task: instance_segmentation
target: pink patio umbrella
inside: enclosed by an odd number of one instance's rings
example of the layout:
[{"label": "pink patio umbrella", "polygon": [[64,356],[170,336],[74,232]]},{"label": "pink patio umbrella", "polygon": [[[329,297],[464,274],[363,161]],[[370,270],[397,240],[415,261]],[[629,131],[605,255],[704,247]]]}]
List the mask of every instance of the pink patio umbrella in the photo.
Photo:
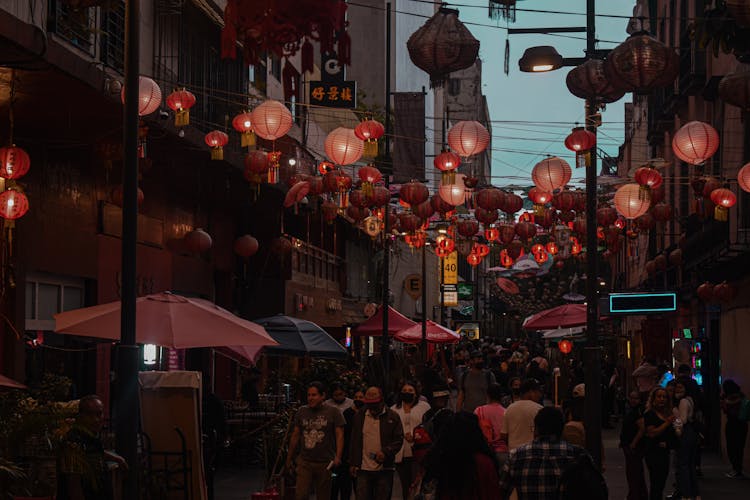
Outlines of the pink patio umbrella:
[{"label": "pink patio umbrella", "polygon": [[566,304],[560,306],[545,310],[531,316],[526,319],[523,324],[523,328],[527,330],[546,330],[560,328],[567,328],[586,325],[586,305],[582,304]]},{"label": "pink patio umbrella", "polygon": [[[382,305],[374,315],[357,327],[353,333],[356,336],[378,336],[382,335],[383,318]],[[388,305],[388,327],[389,335],[392,336],[401,331],[411,327],[417,324],[393,308]]]},{"label": "pink patio umbrella", "polygon": [[[426,330],[427,342],[438,344],[448,344],[457,343],[461,338],[459,334],[430,320],[426,320]],[[412,326],[395,334],[394,339],[406,343],[420,343],[422,340],[422,326],[420,322]]]},{"label": "pink patio umbrella", "polygon": [[0,374],[0,387],[6,388],[17,389],[27,389],[27,386],[7,377]]},{"label": "pink patio umbrella", "polygon": [[[227,346],[256,346],[277,345],[276,341],[260,325],[240,318],[207,300],[185,297],[167,292],[163,292],[138,298],[136,302],[136,342],[174,348],[189,348]],[[103,339],[120,340],[120,319],[121,301],[109,303],[55,314],[55,332]]]}]

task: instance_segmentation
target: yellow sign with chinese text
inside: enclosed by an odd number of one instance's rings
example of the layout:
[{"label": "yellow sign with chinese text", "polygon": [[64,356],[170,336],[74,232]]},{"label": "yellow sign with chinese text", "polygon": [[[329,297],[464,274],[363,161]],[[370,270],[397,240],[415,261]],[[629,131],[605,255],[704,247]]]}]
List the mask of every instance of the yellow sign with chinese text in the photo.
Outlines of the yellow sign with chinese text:
[{"label": "yellow sign with chinese text", "polygon": [[458,251],[453,251],[446,257],[440,260],[443,266],[442,273],[442,284],[452,284],[454,285],[458,283]]}]

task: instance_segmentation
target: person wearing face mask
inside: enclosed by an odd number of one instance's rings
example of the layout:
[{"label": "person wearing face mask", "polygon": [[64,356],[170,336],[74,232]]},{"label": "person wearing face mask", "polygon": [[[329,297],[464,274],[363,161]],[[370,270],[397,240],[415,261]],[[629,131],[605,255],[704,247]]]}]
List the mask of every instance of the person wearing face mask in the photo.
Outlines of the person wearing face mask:
[{"label": "person wearing face mask", "polygon": [[402,425],[398,414],[385,406],[382,389],[372,386],[364,393],[364,409],[357,412],[353,417],[349,453],[350,474],[356,479],[356,500],[387,500],[391,498],[395,456],[402,447],[404,438]]},{"label": "person wearing face mask", "polygon": [[335,407],[341,411],[342,413],[349,408],[353,406],[353,400],[347,396],[346,392],[341,384],[336,383],[331,385],[331,398],[325,401],[325,404],[331,406]]},{"label": "person wearing face mask", "polygon": [[473,351],[470,355],[470,366],[469,370],[465,372],[459,380],[459,391],[456,410],[461,411],[473,412],[479,406],[487,404],[487,390],[491,384],[496,383],[495,377],[490,371],[485,369],[484,357],[480,351]]},{"label": "person wearing face mask", "polygon": [[502,406],[507,409],[511,404],[521,399],[521,389],[522,379],[519,377],[512,377],[508,383],[509,393],[504,396],[501,401]]},{"label": "person wearing face mask", "polygon": [[430,409],[429,404],[420,400],[416,384],[411,382],[405,382],[401,385],[397,403],[390,408],[399,415],[403,428],[404,437],[402,446],[395,458],[396,468],[402,486],[402,498],[407,499],[411,487],[416,476],[416,465],[413,455],[414,429],[421,424],[425,413]]},{"label": "person wearing face mask", "polygon": [[360,389],[354,392],[352,406],[343,411],[343,415],[345,420],[344,433],[344,451],[341,465],[334,469],[334,474],[331,500],[350,500],[353,487],[353,479],[349,472],[348,450],[350,449],[351,435],[353,420],[356,413],[364,407],[364,391]]}]

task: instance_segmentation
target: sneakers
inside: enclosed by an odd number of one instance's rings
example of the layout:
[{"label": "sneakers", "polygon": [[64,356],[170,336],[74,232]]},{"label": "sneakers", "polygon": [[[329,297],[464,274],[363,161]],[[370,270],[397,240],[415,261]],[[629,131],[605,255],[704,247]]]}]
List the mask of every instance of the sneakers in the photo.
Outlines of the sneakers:
[{"label": "sneakers", "polygon": [[733,471],[729,472],[724,475],[728,478],[735,479],[743,478],[744,476],[741,472]]}]

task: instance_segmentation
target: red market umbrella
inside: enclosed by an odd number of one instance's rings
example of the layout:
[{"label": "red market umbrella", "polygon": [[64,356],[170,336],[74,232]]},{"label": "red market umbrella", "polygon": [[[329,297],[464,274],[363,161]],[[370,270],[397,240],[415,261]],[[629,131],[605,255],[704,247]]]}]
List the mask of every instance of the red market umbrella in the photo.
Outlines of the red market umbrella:
[{"label": "red market umbrella", "polygon": [[285,198],[284,203],[284,207],[288,208],[297,203],[301,202],[304,197],[309,193],[310,187],[310,183],[306,181],[301,181],[294,184],[288,191]]},{"label": "red market umbrella", "polygon": [[[357,336],[378,336],[382,335],[383,329],[383,315],[381,306],[375,314],[367,320],[359,325],[353,333]],[[392,336],[399,332],[415,325],[416,323],[389,306],[388,309],[388,333]]]},{"label": "red market umbrella", "polygon": [[251,366],[256,365],[261,353],[263,349],[263,346],[226,346],[224,347],[217,347],[216,351],[224,356],[233,360],[244,366]]},{"label": "red market umbrella", "polygon": [[[250,346],[276,345],[277,343],[260,325],[240,318],[207,300],[185,297],[167,292],[163,292],[138,298],[136,302],[136,342],[174,348],[191,348],[235,345]],[[104,304],[55,314],[55,332],[112,340],[120,340],[120,321],[121,301]]]},{"label": "red market umbrella", "polygon": [[27,389],[27,386],[7,377],[0,374],[0,387],[15,389]]},{"label": "red market umbrella", "polygon": [[[428,319],[426,325],[427,342],[438,344],[448,344],[457,343],[461,338],[459,334]],[[395,334],[394,339],[406,343],[420,343],[422,340],[422,324],[418,323],[413,326],[399,332]]]},{"label": "red market umbrella", "polygon": [[586,305],[582,304],[566,304],[560,306],[545,310],[531,316],[526,319],[523,324],[523,328],[527,330],[545,330],[561,328],[567,328],[586,325]]},{"label": "red market umbrella", "polygon": [[520,291],[518,285],[510,279],[502,277],[498,277],[496,282],[500,289],[509,294],[514,295],[518,294]]}]

